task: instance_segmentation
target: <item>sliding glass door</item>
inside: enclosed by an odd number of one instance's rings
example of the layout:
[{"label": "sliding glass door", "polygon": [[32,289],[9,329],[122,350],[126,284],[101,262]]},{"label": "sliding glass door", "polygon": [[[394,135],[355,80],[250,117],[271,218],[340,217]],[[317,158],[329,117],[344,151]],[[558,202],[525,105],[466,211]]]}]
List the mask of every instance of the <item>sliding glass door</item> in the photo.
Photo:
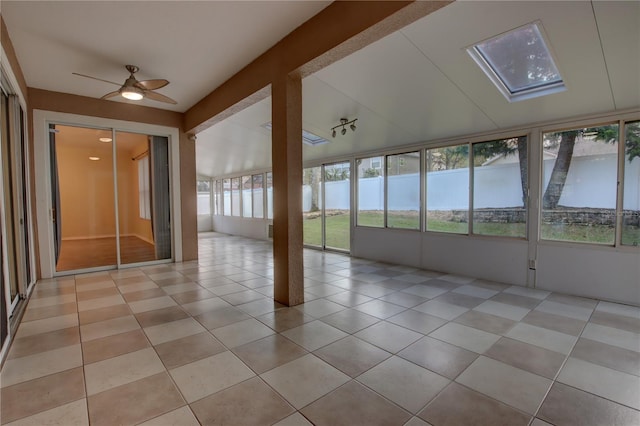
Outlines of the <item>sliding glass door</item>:
[{"label": "sliding glass door", "polygon": [[350,200],[350,162],[341,162],[303,169],[303,241],[306,246],[349,252],[350,248],[350,219],[351,215]]},{"label": "sliding glass door", "polygon": [[50,131],[52,182],[53,226],[56,244],[56,272],[112,268],[125,264],[134,264],[172,258],[171,243],[168,138],[116,131],[63,125],[51,125]]}]

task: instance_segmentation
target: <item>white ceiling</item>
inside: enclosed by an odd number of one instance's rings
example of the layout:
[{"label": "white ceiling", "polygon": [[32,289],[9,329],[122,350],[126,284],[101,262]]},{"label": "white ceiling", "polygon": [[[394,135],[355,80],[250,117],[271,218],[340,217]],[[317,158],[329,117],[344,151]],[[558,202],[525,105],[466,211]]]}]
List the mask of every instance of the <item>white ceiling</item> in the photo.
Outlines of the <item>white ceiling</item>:
[{"label": "white ceiling", "polygon": [[[560,118],[640,107],[640,1],[457,1],[303,80],[303,127],[332,141],[319,147],[304,147],[304,161],[345,158],[353,154],[500,129]],[[179,101],[176,107],[146,100],[145,105],[183,112],[324,7],[329,1],[111,1],[1,1],[1,11],[29,86],[97,98],[114,89],[112,85],[71,75],[73,71],[119,82],[126,78],[125,63],[140,66],[139,79],[167,78],[172,84],[158,91]],[[465,47],[535,20],[541,24],[568,89],[564,92],[510,104],[468,56]],[[265,99],[197,135],[197,173],[208,177],[271,168],[271,135],[262,125],[271,121],[270,99]],[[358,118],[357,131],[331,139],[330,130],[343,117]]]},{"label": "white ceiling", "polygon": [[[316,73],[303,81],[303,127],[329,140],[330,144],[314,147],[304,146],[304,160],[311,162],[328,158],[335,159],[359,153],[446,138],[497,130],[539,122],[588,114],[640,107],[640,2],[538,1],[458,1]],[[466,52],[468,46],[533,21],[541,24],[568,89],[564,92],[510,104],[477,66]],[[270,120],[270,99],[266,99],[200,133],[197,142],[197,171],[203,176],[216,176],[269,168],[271,163],[270,132],[260,126]],[[341,117],[358,118],[358,130],[332,139],[329,130],[338,123]]]},{"label": "white ceiling", "polygon": [[[129,76],[123,65],[130,64],[140,66],[140,71],[136,75],[139,80],[161,78],[169,80],[171,84],[157,91],[178,101],[176,106],[147,100],[141,101],[144,105],[184,112],[225,81],[296,28],[328,5],[330,1],[63,1],[22,1],[2,0],[0,11],[8,29],[27,83],[31,87],[98,98],[118,88],[110,84],[71,75],[75,72],[121,83]],[[113,101],[128,102],[118,96]]]}]

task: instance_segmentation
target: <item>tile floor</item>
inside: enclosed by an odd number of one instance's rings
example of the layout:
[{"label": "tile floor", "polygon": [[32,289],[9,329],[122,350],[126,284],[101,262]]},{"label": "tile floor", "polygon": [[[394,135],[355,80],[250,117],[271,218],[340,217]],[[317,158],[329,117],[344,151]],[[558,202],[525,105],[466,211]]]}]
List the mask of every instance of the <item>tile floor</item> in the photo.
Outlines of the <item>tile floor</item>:
[{"label": "tile floor", "polygon": [[569,296],[314,251],[305,251],[305,304],[289,309],[272,301],[272,251],[268,243],[210,233],[200,241],[200,261],[90,274],[38,282],[1,374],[1,423],[13,425],[198,425],[468,425],[640,425],[640,308]]}]

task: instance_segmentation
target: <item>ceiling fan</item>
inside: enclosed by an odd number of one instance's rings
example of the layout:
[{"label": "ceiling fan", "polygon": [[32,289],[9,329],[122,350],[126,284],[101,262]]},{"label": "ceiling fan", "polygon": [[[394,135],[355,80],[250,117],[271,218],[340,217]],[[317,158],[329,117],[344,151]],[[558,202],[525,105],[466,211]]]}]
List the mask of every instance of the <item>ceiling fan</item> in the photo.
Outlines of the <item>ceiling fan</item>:
[{"label": "ceiling fan", "polygon": [[133,65],[125,65],[125,68],[131,73],[122,85],[114,82],[74,72],[72,74],[116,85],[121,86],[119,90],[108,93],[100,99],[108,99],[120,95],[125,98],[131,100],[139,100],[146,98],[157,101],[172,104],[178,104],[175,100],[154,91],[168,85],[169,81],[165,79],[137,80],[134,75],[140,68]]}]

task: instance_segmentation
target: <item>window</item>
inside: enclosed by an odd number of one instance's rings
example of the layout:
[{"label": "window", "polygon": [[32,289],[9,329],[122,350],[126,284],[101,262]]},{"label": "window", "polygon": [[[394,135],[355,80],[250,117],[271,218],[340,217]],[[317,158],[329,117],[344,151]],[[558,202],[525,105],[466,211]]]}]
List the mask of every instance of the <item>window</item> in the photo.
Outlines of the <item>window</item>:
[{"label": "window", "polygon": [[223,212],[225,216],[231,216],[232,209],[231,196],[231,179],[227,178],[228,179],[223,179]]},{"label": "window", "polygon": [[215,181],[214,190],[214,214],[217,215],[221,215],[222,213],[221,205],[222,201],[222,182],[221,180],[217,180]]},{"label": "window", "polygon": [[322,210],[323,206],[322,181],[322,166],[303,169],[302,201],[303,223],[303,241],[305,245],[322,246]]},{"label": "window", "polygon": [[264,209],[263,205],[264,201],[263,178],[263,174],[252,175],[252,194],[253,216],[255,218],[264,218]]},{"label": "window", "polygon": [[252,218],[252,197],[251,176],[244,176],[241,178],[242,192],[242,216],[248,218]]},{"label": "window", "polygon": [[387,226],[391,228],[420,229],[420,152],[413,152],[409,153],[386,156],[387,172]]},{"label": "window", "polygon": [[617,182],[617,161],[618,124],[547,133],[543,134],[543,187],[541,227],[542,239],[607,244],[614,244],[615,235]]},{"label": "window", "polygon": [[565,86],[537,23],[532,23],[495,37],[469,48],[468,52],[489,78],[509,101],[517,101],[545,95],[565,90]]},{"label": "window", "polygon": [[520,137],[473,144],[473,234],[519,237],[526,237],[526,202],[528,193],[527,172],[527,137]]},{"label": "window", "polygon": [[426,217],[427,221],[426,230],[433,231],[468,234],[469,188],[469,174],[468,145],[459,145],[426,150]]},{"label": "window", "polygon": [[636,246],[640,245],[640,121],[626,123],[625,128],[625,147],[624,170],[624,183],[621,244],[626,245],[631,245]]},{"label": "window", "polygon": [[374,167],[375,164],[382,165],[384,157],[373,157],[356,160],[358,183],[358,206],[356,220],[356,224],[359,226],[384,227],[384,195],[385,191],[384,170],[382,167]]},{"label": "window", "polygon": [[241,181],[239,177],[231,179],[231,215],[237,217],[241,216],[240,203]]},{"label": "window", "polygon": [[211,201],[210,180],[197,180],[197,215],[211,215]]},{"label": "window", "polygon": [[273,219],[273,176],[272,172],[266,172],[266,181],[267,203],[267,219]]},{"label": "window", "polygon": [[150,193],[150,180],[149,157],[148,155],[138,159],[138,179],[139,201],[139,214],[140,218],[150,220],[151,218]]}]

